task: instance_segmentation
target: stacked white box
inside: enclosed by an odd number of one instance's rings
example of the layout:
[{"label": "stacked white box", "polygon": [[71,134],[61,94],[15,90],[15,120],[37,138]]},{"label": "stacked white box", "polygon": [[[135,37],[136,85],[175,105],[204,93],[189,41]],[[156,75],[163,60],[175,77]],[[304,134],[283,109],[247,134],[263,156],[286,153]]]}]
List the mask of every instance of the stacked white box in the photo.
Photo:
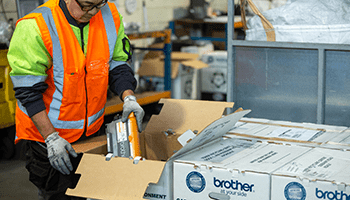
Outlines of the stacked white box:
[{"label": "stacked white box", "polygon": [[173,98],[178,99],[196,99],[198,94],[197,93],[197,89],[198,81],[197,77],[198,69],[195,69],[191,67],[181,64],[179,64],[179,69],[178,76],[174,79],[172,81],[172,94]]},{"label": "stacked white box", "polygon": [[227,51],[216,51],[212,52],[206,53],[201,56],[201,60],[205,63],[207,63],[209,67],[201,70],[201,91],[207,93],[219,93],[226,94],[227,92],[227,58]]},{"label": "stacked white box", "polygon": [[[280,145],[263,143],[257,143],[237,153],[233,154],[226,159],[219,162],[194,161],[194,158],[198,158],[195,151],[191,155],[192,159],[187,159],[181,158],[174,161],[174,172],[173,184],[174,194],[173,199],[210,199],[220,196],[221,199],[243,199],[247,200],[266,199],[270,199],[270,176],[269,174],[312,149],[308,147]],[[228,141],[237,141],[234,139],[228,139]]]},{"label": "stacked white box", "polygon": [[285,141],[294,142],[299,142],[305,144],[315,145],[318,146],[326,144],[330,142],[337,143],[346,145],[346,143],[350,137],[350,132],[348,128],[344,126],[338,126],[324,125],[309,123],[300,123],[294,122],[260,119],[248,118],[244,118],[238,122],[234,128],[230,130],[228,135],[230,138],[230,134],[241,136],[271,140]]},{"label": "stacked white box", "polygon": [[271,200],[292,199],[299,199],[301,200],[308,199],[346,200],[350,199],[350,159],[350,152],[348,151],[325,149],[327,148],[316,148],[311,151],[303,155],[276,171],[272,175],[271,196]]},{"label": "stacked white box", "polygon": [[208,67],[210,68],[205,68],[201,70],[201,91],[204,92],[214,93],[213,92],[227,93],[227,69],[223,68],[214,68]]}]

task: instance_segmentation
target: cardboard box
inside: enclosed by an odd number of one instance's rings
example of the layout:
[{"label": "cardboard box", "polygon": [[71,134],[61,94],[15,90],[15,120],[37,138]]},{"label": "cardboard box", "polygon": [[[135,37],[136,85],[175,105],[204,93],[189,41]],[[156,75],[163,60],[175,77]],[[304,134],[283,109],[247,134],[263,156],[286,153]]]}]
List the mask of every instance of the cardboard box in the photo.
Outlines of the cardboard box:
[{"label": "cardboard box", "polygon": [[284,121],[269,120],[265,119],[242,118],[236,125],[233,129],[229,131],[229,134],[245,137],[249,137],[259,139],[264,139],[272,141],[294,142],[298,143],[314,145],[319,146],[325,144],[329,142],[338,142],[343,141],[347,139],[349,133],[346,133],[347,127],[341,126],[324,125],[308,123],[299,123]]},{"label": "cardboard box", "polygon": [[[150,199],[172,199],[173,161],[189,152],[203,148],[203,145],[212,144],[222,140],[225,133],[234,126],[239,119],[250,111],[243,111],[222,117],[222,109],[211,114],[219,117],[204,125],[203,121],[209,121],[205,118],[208,108],[212,107],[217,108],[232,107],[234,103],[221,102],[222,105],[217,104],[220,102],[201,102],[194,103],[189,100],[184,100],[162,99],[164,105],[161,112],[168,113],[167,118],[174,120],[166,121],[159,121],[159,116],[166,117],[161,114],[150,117],[158,123],[152,125],[151,120],[146,127],[157,125],[163,127],[176,127],[178,131],[176,136],[182,135],[177,142],[183,145],[178,151],[165,162],[157,160],[142,160],[135,164],[134,161],[127,158],[113,158],[108,162],[103,155],[98,155],[85,153],[78,167],[77,172],[81,177],[77,185],[74,189],[68,189],[66,193],[69,195],[97,199],[140,199],[143,197]],[[192,130],[200,130],[197,135],[186,128],[193,127]],[[171,142],[169,140],[164,142]]]},{"label": "cardboard box", "polygon": [[[182,141],[183,148],[182,148],[169,158],[164,168],[161,176],[157,184],[150,184],[145,193],[145,197],[149,197],[146,199],[152,199],[154,200],[158,198],[151,196],[163,196],[167,199],[174,199],[173,196],[175,186],[173,186],[174,182],[173,181],[178,174],[175,174],[174,169],[174,161],[182,158],[186,159],[186,155],[190,154],[193,152],[199,152],[200,155],[201,150],[205,149],[201,156],[204,160],[209,157],[205,155],[211,155],[216,154],[219,150],[221,145],[211,148],[213,144],[214,145],[223,140],[223,135],[243,116],[250,112],[250,110],[246,110],[228,115],[220,118],[216,120],[209,125],[204,128],[197,136],[189,129],[178,138],[179,142]],[[240,151],[230,151],[230,154],[219,154],[227,157],[232,154],[239,152]],[[250,146],[248,144],[246,147]],[[190,155],[190,157],[194,157]]]},{"label": "cardboard box", "polygon": [[[199,91],[197,90],[199,82],[199,69],[206,68],[208,65],[198,59],[199,55],[190,53],[180,52],[172,52],[171,57],[171,68],[172,90],[172,98],[179,99],[198,99]],[[142,62],[140,67],[137,73],[141,77],[164,77],[164,56],[157,54],[153,54],[150,56],[145,56],[145,58]],[[160,84],[165,84],[163,79],[159,79],[164,82]]]},{"label": "cardboard box", "polygon": [[[174,162],[174,195],[173,199],[211,199],[208,197],[220,196],[220,199],[243,199],[247,200],[266,199],[270,199],[270,176],[269,174],[307,152],[312,148],[304,147],[257,143],[248,147],[241,146],[241,152],[235,153],[231,151],[229,157],[224,160],[217,162],[208,162],[187,160],[179,159]],[[232,146],[239,147],[239,145],[233,145],[239,141],[237,140],[228,139]],[[198,157],[194,151],[191,158]]]},{"label": "cardboard box", "polygon": [[[226,33],[226,31],[214,30],[210,32],[212,33],[211,34],[213,38],[227,38]],[[227,49],[226,44],[226,42],[217,41],[213,41],[213,43],[215,47],[215,49],[225,50]],[[234,35],[238,35],[237,34],[236,31],[234,31]],[[236,38],[238,36],[234,37]]]},{"label": "cardboard box", "polygon": [[189,129],[195,132],[200,132],[209,124],[222,116],[226,108],[232,108],[235,103],[225,102],[216,102],[210,101],[190,100],[161,99],[158,103],[164,104],[158,116],[154,114],[151,118],[142,134],[145,139],[145,156],[147,159],[158,160],[166,160],[172,156],[175,152],[179,150],[182,146],[177,140],[180,135]]},{"label": "cardboard box", "polygon": [[300,157],[273,173],[271,178],[272,182],[271,189],[271,200],[290,199],[334,199],[344,200],[350,198],[350,172],[349,168],[350,162],[349,158],[350,156],[350,151],[333,150],[322,148],[314,148],[313,150]]}]

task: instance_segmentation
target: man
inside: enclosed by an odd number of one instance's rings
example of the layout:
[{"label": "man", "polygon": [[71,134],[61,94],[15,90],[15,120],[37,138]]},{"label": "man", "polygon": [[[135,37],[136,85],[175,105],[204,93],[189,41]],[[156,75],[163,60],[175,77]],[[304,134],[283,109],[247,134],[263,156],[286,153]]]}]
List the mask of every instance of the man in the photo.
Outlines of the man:
[{"label": "man", "polygon": [[14,85],[15,95],[18,100],[16,110],[16,142],[24,139],[27,162],[26,167],[29,172],[30,180],[39,188],[39,199],[72,199],[64,194],[68,187],[74,187],[75,181],[74,171],[79,163],[80,158],[70,144],[94,134],[99,131],[104,119],[104,108],[106,101],[108,87],[124,101],[122,119],[124,123],[131,112],[135,113],[140,132],[144,112],[137,102],[133,92],[137,84],[133,72],[127,62],[131,57],[130,43],[124,32],[122,17],[118,12],[115,5],[104,0],[50,0],[18,21],[10,45],[7,58],[12,69],[10,75]]}]

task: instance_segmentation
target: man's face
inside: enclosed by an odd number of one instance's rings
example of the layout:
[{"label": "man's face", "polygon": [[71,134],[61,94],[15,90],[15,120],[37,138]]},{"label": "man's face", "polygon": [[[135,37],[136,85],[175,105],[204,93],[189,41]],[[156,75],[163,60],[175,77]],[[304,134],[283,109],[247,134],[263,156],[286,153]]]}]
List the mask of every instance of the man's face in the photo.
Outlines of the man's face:
[{"label": "man's face", "polygon": [[102,6],[108,1],[104,0],[65,0],[67,7],[72,17],[79,23],[84,23],[89,22],[89,21],[93,16],[99,12],[101,6]]}]

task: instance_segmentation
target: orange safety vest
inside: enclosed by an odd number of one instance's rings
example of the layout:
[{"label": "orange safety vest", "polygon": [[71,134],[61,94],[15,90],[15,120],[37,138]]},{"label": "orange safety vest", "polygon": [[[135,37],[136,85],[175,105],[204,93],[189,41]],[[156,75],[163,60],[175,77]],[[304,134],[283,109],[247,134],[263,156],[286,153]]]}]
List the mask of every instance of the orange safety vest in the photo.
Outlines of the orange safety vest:
[{"label": "orange safety vest", "polygon": [[[71,143],[79,139],[85,131],[87,137],[98,131],[103,123],[104,117],[104,108],[107,97],[108,78],[111,62],[118,62],[112,60],[115,45],[118,36],[117,34],[121,23],[118,11],[114,4],[109,3],[105,6],[90,20],[89,35],[87,46],[86,58],[76,37],[59,5],[59,0],[51,0],[36,9],[31,13],[19,20],[34,18],[38,25],[45,45],[52,58],[52,67],[46,71],[48,76],[45,81],[48,85],[48,89],[43,94],[43,98],[49,118],[56,129],[64,139]],[[28,115],[25,108],[19,103],[17,103],[16,112],[16,132],[17,137],[16,142],[22,139],[44,142],[43,138]]]}]

